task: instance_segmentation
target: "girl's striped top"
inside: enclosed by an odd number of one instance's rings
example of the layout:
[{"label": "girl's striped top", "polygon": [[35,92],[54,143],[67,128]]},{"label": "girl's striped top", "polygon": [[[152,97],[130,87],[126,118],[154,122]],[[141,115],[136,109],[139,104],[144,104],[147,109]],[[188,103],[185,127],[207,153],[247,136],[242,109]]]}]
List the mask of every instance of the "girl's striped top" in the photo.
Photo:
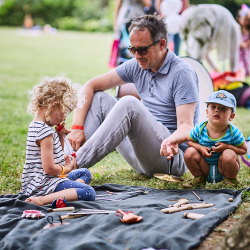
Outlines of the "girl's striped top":
[{"label": "girl's striped top", "polygon": [[46,195],[52,193],[60,182],[65,181],[65,178],[60,178],[57,176],[53,176],[46,174],[44,170],[42,165],[41,152],[41,148],[36,143],[37,140],[41,140],[52,134],[53,136],[53,146],[54,164],[60,164],[65,165],[64,155],[59,138],[56,132],[49,126],[45,123],[41,121],[37,121],[35,122],[31,122],[28,131],[26,147],[26,159],[22,175],[22,188],[24,195],[29,196],[37,196]]}]

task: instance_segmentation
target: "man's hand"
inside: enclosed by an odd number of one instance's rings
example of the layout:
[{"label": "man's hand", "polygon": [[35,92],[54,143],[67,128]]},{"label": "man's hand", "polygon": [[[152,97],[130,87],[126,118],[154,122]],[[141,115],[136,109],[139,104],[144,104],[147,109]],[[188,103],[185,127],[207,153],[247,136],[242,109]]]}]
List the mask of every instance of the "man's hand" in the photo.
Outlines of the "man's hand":
[{"label": "man's hand", "polygon": [[203,146],[202,145],[199,149],[199,150],[203,157],[209,158],[213,155],[212,154],[211,148]]},{"label": "man's hand", "polygon": [[68,136],[68,139],[74,151],[77,151],[86,141],[86,137],[84,131],[85,130],[74,129],[72,130],[71,131]]},{"label": "man's hand", "polygon": [[224,151],[224,150],[228,148],[228,144],[220,142],[218,142],[214,145],[217,145],[212,147],[212,148],[215,153],[220,153]]},{"label": "man's hand", "polygon": [[162,156],[166,156],[168,160],[171,160],[171,157],[174,157],[174,155],[178,154],[179,149],[178,144],[178,140],[175,138],[168,138],[164,140],[161,145],[160,154]]}]

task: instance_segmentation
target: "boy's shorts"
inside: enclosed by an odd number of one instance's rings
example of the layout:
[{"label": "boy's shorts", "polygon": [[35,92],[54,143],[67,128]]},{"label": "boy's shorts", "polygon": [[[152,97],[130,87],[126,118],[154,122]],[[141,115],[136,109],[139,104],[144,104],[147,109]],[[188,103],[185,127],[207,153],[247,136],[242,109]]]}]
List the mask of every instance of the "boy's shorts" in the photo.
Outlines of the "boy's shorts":
[{"label": "boy's shorts", "polygon": [[217,183],[223,180],[224,178],[224,176],[220,173],[218,169],[218,165],[210,165],[209,173],[207,177],[206,176],[206,181],[210,183]]}]

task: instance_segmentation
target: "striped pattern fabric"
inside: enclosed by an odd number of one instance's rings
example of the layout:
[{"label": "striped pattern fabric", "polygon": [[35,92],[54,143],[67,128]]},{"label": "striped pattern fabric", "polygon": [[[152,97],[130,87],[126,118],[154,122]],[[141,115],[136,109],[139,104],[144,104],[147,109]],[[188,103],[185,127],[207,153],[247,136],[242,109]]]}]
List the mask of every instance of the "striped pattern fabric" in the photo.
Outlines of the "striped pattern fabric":
[{"label": "striped pattern fabric", "polygon": [[38,121],[40,122],[31,122],[28,131],[26,147],[26,159],[22,175],[22,188],[24,195],[29,196],[33,195],[36,196],[46,195],[52,193],[55,189],[57,185],[61,182],[67,180],[64,178],[60,178],[56,176],[51,176],[45,173],[42,165],[41,152],[41,148],[36,143],[36,141],[41,140],[52,134],[53,136],[53,145],[54,163],[65,165],[64,155],[59,138],[56,132],[49,126],[46,123]]},{"label": "striped pattern fabric", "polygon": [[[191,140],[200,144],[203,146],[212,148],[217,142],[222,142],[228,144],[230,144],[236,146],[241,146],[244,142],[245,140],[243,135],[237,127],[232,124],[229,124],[229,127],[226,133],[221,137],[217,139],[213,139],[208,136],[207,128],[206,125],[208,121],[206,121],[196,125],[191,131],[190,134],[190,138]],[[211,158],[205,158],[206,161],[211,165],[218,165],[218,160],[221,153],[213,153]]]}]

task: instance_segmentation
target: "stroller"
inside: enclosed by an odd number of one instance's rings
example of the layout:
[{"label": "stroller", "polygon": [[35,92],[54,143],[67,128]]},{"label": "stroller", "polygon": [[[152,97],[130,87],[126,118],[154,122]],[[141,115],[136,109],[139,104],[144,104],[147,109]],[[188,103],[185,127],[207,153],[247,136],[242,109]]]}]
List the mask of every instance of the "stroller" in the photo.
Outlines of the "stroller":
[{"label": "stroller", "polygon": [[129,52],[128,48],[130,44],[128,29],[129,25],[130,27],[131,21],[130,23],[124,24],[122,26],[120,32],[120,37],[114,40],[112,48],[111,55],[109,63],[109,67],[112,68],[116,67],[121,64],[133,58],[133,55]]}]

